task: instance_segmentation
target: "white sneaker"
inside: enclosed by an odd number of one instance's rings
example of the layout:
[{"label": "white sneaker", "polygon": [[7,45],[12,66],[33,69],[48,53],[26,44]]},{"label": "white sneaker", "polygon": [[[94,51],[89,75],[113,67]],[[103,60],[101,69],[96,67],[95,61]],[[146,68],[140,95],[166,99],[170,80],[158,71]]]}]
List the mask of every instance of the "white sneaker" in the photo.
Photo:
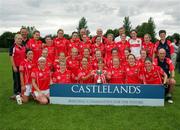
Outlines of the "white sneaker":
[{"label": "white sneaker", "polygon": [[169,98],[168,103],[173,104],[173,100],[171,98],[170,100]]},{"label": "white sneaker", "polygon": [[19,94],[18,96],[17,94],[16,98],[17,104],[21,105],[22,104],[22,100]]}]

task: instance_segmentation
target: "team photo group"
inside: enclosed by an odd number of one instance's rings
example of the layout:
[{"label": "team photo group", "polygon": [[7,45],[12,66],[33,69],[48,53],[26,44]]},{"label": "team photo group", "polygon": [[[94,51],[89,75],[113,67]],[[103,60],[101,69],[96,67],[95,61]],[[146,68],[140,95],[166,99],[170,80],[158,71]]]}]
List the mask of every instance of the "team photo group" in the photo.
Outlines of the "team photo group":
[{"label": "team photo group", "polygon": [[43,43],[40,39],[40,31],[37,30],[33,32],[32,38],[28,38],[28,29],[23,26],[15,36],[13,45],[9,50],[9,54],[12,66],[13,84],[13,95],[10,99],[16,99],[19,104],[26,103],[30,100],[35,100],[41,104],[48,104],[49,100],[50,84],[71,84],[75,83],[86,84],[153,84],[151,85],[162,84],[165,88],[165,100],[169,103],[173,103],[173,89],[176,83],[175,78],[176,55],[174,46],[170,41],[166,39],[166,30],[158,30],[159,40],[152,44],[150,34],[145,34],[144,37],[138,38],[136,30],[131,30],[130,36],[126,36],[124,27],[119,27],[119,36],[117,37],[110,33],[105,37],[101,28],[97,28],[96,35],[92,37],[88,37],[86,28],[82,28],[79,33],[77,32],[72,32],[71,39],[66,39],[64,36],[64,29],[57,29],[57,37],[54,38],[49,35],[45,36]]}]

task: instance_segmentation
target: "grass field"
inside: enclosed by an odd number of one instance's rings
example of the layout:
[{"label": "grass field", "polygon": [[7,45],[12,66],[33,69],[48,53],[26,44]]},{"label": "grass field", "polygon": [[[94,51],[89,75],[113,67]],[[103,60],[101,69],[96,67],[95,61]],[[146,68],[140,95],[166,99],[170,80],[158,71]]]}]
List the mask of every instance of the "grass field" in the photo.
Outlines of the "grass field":
[{"label": "grass field", "polygon": [[[180,130],[180,86],[176,86],[174,93],[174,104],[165,104],[165,107],[152,107],[112,106],[76,106],[54,105],[40,105],[33,101],[29,103],[21,105],[17,105],[15,101],[10,100],[9,98],[12,94],[12,83],[11,68],[8,55],[7,53],[0,53],[0,130],[62,130]],[[176,75],[176,81],[178,78],[178,84],[180,84],[180,75]]]}]

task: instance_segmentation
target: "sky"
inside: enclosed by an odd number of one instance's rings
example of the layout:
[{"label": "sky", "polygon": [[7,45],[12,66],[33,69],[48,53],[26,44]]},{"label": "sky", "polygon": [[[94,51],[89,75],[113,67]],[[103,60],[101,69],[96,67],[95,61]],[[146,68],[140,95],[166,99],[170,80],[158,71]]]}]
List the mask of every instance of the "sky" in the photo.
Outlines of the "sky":
[{"label": "sky", "polygon": [[40,31],[42,36],[50,34],[55,34],[59,28],[63,28],[66,34],[70,34],[74,31],[76,31],[76,28],[80,19],[84,16],[87,20],[88,29],[91,31],[91,35],[95,35],[97,28],[102,28],[105,33],[107,29],[113,29],[121,27],[123,24],[123,20],[125,16],[129,16],[133,28],[134,28],[144,22],[147,22],[150,17],[153,18],[156,25],[156,33],[161,29],[165,29],[168,35],[171,35],[176,32],[180,34],[180,0],[0,0],[0,35],[6,31],[17,32],[22,26],[34,26]]}]

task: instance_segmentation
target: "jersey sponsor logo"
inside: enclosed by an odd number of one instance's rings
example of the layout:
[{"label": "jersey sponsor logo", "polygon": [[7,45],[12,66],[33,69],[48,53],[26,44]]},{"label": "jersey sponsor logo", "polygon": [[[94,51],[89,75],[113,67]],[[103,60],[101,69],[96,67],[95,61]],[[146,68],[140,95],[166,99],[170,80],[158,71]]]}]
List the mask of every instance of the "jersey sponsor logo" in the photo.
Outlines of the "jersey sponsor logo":
[{"label": "jersey sponsor logo", "polygon": [[33,67],[30,65],[28,65],[28,68],[31,69]]},{"label": "jersey sponsor logo", "polygon": [[57,79],[60,80],[62,78],[59,76],[57,76]]},{"label": "jersey sponsor logo", "polygon": [[42,77],[44,75],[41,73],[39,73],[39,76]]},{"label": "jersey sponsor logo", "polygon": [[32,44],[32,47],[35,47],[35,44]]}]

